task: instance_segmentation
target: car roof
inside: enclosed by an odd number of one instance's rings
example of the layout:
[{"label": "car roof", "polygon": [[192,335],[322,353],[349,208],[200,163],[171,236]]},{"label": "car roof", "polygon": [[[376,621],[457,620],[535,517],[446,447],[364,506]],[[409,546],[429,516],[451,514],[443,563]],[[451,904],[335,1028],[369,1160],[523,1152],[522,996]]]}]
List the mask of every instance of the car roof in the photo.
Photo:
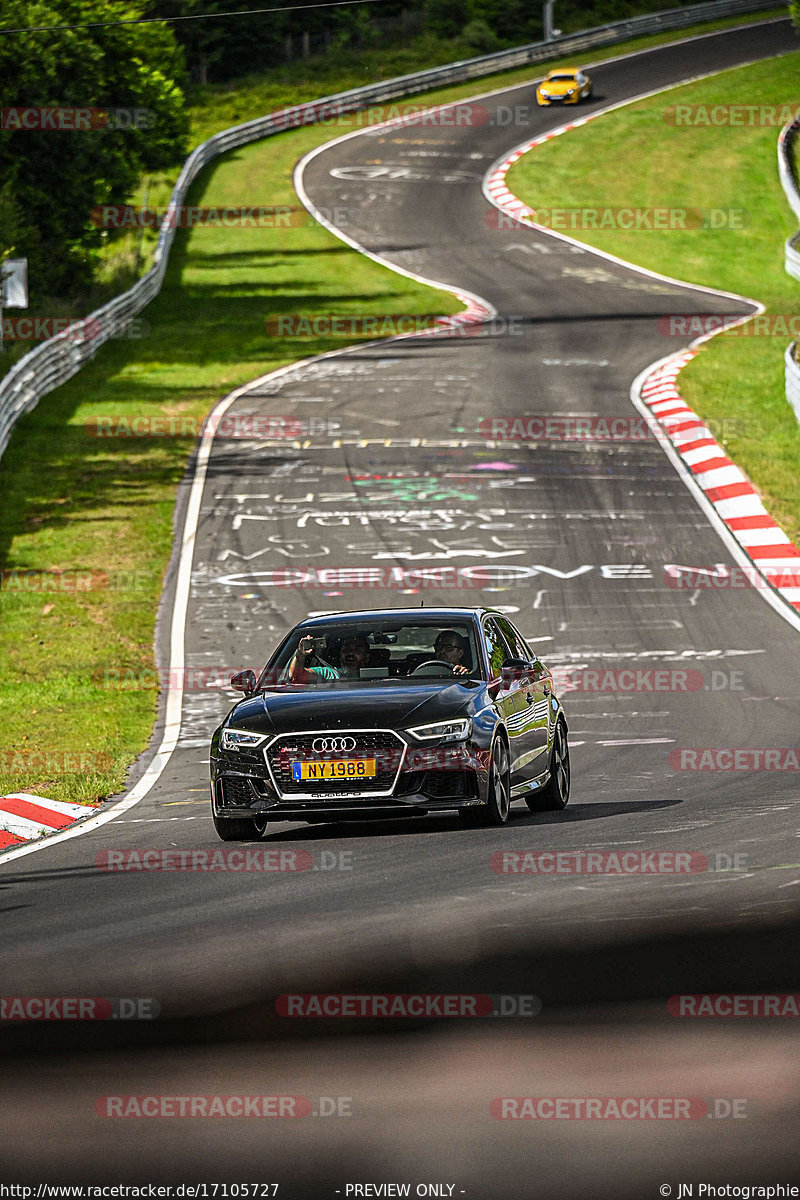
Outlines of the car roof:
[{"label": "car roof", "polygon": [[366,620],[420,621],[433,624],[437,623],[444,624],[457,620],[473,619],[494,611],[483,607],[465,607],[438,606],[432,607],[395,608],[332,612],[324,616],[310,617],[298,623],[298,627],[311,627],[328,625],[334,620],[338,623],[358,626]]},{"label": "car roof", "polygon": [[574,75],[580,72],[582,68],[566,66],[568,67],[554,68],[549,72],[549,76],[561,74]]}]

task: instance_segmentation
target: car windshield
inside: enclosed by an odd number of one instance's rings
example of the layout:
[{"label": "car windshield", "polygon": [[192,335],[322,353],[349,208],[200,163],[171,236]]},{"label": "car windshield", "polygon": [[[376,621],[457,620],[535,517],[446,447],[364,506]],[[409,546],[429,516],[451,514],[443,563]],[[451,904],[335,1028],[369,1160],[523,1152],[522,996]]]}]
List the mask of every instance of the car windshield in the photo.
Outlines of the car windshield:
[{"label": "car windshield", "polygon": [[575,82],[575,75],[566,73],[556,73],[548,76],[548,82],[559,82],[557,81],[571,82]]},{"label": "car windshield", "polygon": [[394,683],[431,681],[448,684],[459,678],[483,678],[472,623],[457,620],[451,623],[414,621],[408,622],[366,620],[358,625],[332,620],[330,624],[298,627],[268,663],[259,682],[259,688],[274,686],[331,686],[358,683],[379,686],[388,679]]}]

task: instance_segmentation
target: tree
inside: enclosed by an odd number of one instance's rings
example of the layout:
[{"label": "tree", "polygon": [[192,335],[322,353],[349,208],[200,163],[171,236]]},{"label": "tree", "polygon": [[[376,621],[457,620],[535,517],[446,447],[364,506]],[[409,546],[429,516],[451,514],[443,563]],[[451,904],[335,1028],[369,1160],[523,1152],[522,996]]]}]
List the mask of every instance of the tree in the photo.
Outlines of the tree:
[{"label": "tree", "polygon": [[3,116],[0,134],[0,171],[7,211],[17,214],[14,252],[28,257],[31,295],[54,293],[65,295],[89,282],[100,233],[89,221],[95,205],[125,202],[143,172],[165,169],[183,157],[188,126],[180,84],[184,75],[183,57],[169,28],[159,25],[120,25],[8,33],[1,30],[25,26],[79,25],[94,21],[116,21],[141,15],[143,6],[134,0],[123,5],[97,0],[5,0],[0,30],[0,77],[3,81]]}]

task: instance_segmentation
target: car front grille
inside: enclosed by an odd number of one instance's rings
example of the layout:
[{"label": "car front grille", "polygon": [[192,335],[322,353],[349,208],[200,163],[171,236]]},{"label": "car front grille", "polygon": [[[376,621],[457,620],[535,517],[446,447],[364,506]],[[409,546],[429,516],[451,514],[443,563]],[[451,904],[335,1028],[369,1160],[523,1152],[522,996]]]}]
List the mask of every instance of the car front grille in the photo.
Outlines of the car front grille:
[{"label": "car front grille", "polygon": [[[398,774],[406,744],[390,730],[352,730],[342,729],[333,733],[317,732],[283,735],[270,744],[266,753],[268,764],[281,797],[314,796],[336,796],[344,793],[366,795],[390,793]],[[296,762],[356,761],[375,757],[377,772],[374,777],[319,780],[294,780],[291,765]],[[339,752],[318,752],[312,747],[316,739],[327,737],[352,738],[355,743],[354,748]]]},{"label": "car front grille", "polygon": [[455,771],[431,771],[404,772],[399,782],[396,794],[400,797],[420,793],[433,799],[464,799],[477,798],[478,794],[476,778],[473,772]]},{"label": "car front grille", "polygon": [[[254,805],[261,808],[265,807],[264,800],[269,805],[276,803],[275,793],[267,779],[238,773],[224,773],[218,777],[216,784],[216,800],[218,807],[250,807]],[[261,767],[263,773],[264,765],[262,757]]]},{"label": "car front grille", "polygon": [[248,778],[243,776],[225,775],[222,780],[222,792],[225,807],[250,807],[253,803],[255,796]]}]

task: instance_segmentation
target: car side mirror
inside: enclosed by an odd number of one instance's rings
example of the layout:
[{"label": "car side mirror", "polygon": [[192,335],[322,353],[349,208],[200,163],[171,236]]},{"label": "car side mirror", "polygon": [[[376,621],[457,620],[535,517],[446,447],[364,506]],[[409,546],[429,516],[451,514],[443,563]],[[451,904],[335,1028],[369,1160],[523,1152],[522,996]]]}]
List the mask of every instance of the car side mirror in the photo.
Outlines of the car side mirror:
[{"label": "car side mirror", "polygon": [[501,669],[501,677],[504,685],[507,686],[524,678],[528,678],[532,676],[536,679],[536,666],[541,664],[534,664],[525,659],[517,658],[506,659]]},{"label": "car side mirror", "polygon": [[247,669],[236,674],[231,677],[230,683],[233,688],[244,692],[246,697],[251,695],[255,692],[257,681],[256,676],[253,670]]}]

